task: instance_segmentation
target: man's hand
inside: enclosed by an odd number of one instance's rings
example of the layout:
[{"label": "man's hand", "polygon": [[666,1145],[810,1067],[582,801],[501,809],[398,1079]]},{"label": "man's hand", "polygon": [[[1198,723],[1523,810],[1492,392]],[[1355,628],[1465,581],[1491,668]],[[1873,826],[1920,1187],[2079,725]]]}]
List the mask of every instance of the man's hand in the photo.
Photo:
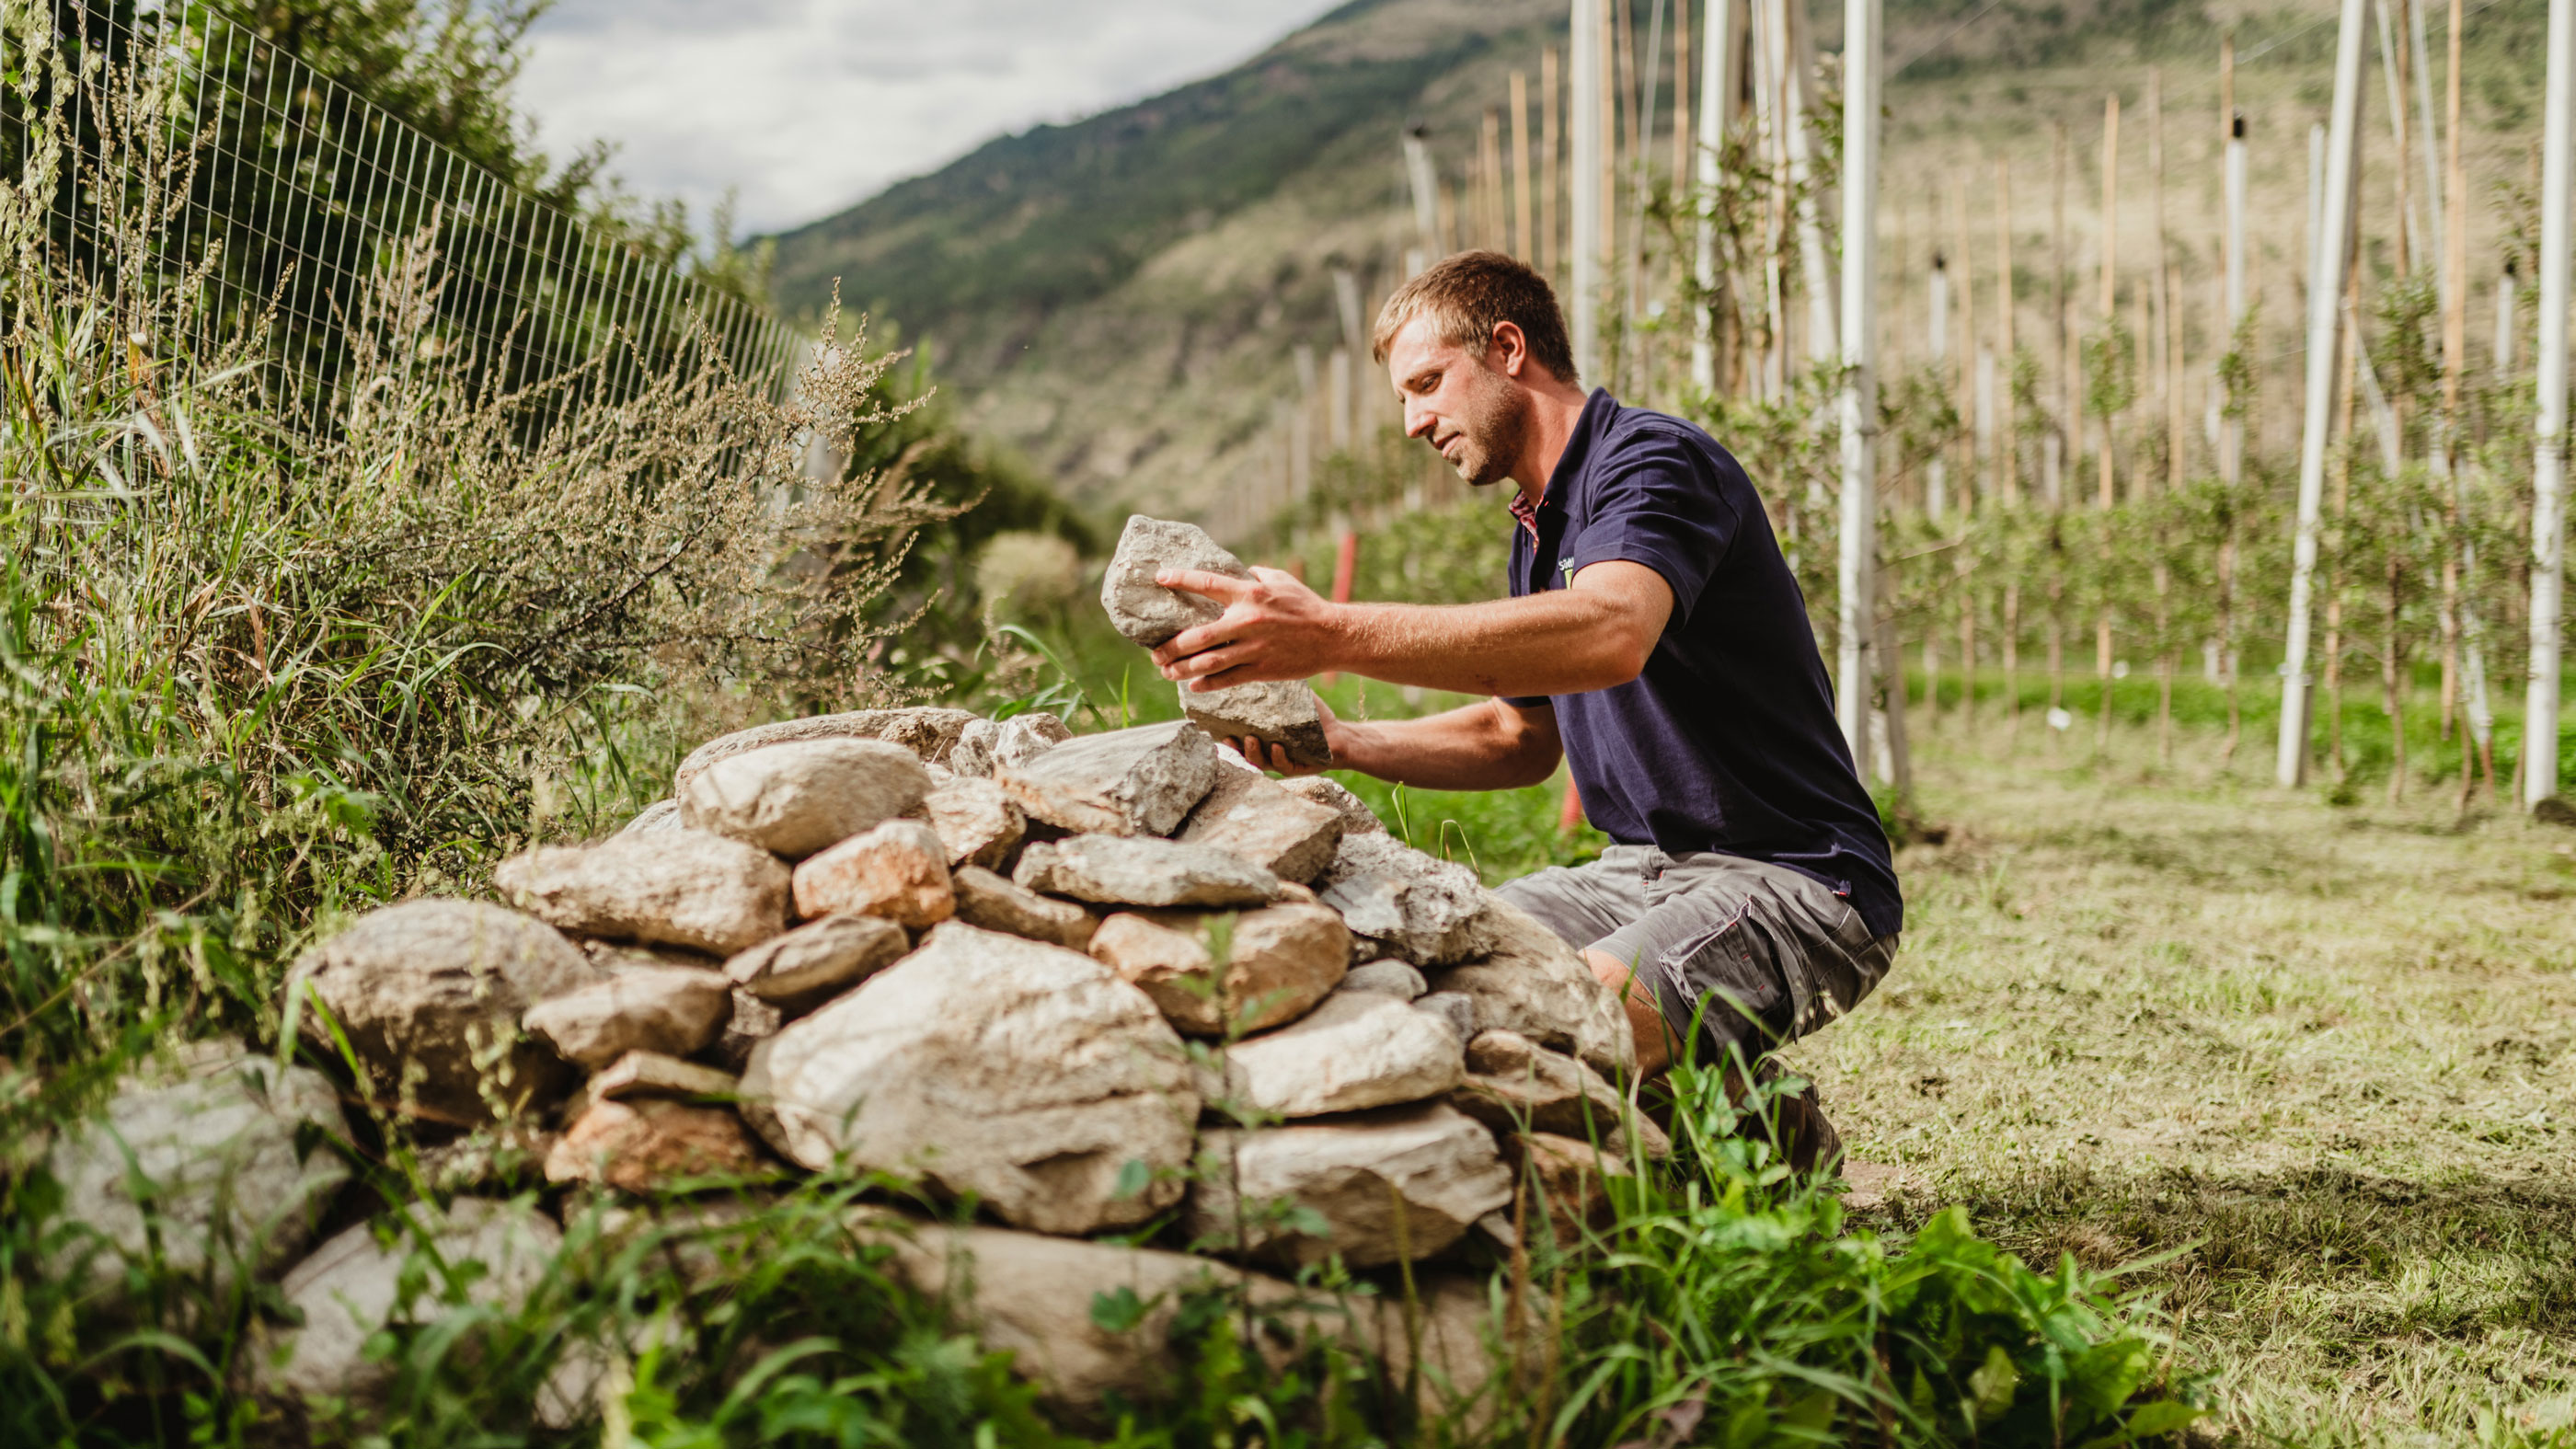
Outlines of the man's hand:
[{"label": "man's hand", "polygon": [[1250,581],[1197,570],[1168,570],[1156,574],[1157,584],[1207,597],[1225,607],[1219,619],[1180,633],[1151,653],[1166,679],[1183,682],[1196,692],[1256,682],[1300,679],[1337,667],[1337,608],[1285,571],[1256,567]]},{"label": "man's hand", "polygon": [[1315,701],[1331,757],[1331,763],[1319,766],[1300,766],[1291,762],[1286,747],[1250,737],[1223,741],[1256,767],[1290,776],[1318,774],[1327,769],[1349,767],[1353,762],[1354,727],[1343,724],[1319,696]]}]

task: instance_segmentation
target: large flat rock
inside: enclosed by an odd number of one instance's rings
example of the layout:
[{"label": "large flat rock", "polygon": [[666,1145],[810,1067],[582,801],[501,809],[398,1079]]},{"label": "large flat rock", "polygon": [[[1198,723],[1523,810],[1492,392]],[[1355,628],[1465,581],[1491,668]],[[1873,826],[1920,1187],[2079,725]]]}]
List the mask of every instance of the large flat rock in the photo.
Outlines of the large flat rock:
[{"label": "large flat rock", "polygon": [[1194,690],[1187,681],[1179,685],[1178,696],[1188,720],[1221,741],[1249,738],[1284,747],[1291,765],[1305,769],[1323,769],[1334,763],[1316,695],[1303,681],[1289,680],[1250,683],[1207,690]]},{"label": "large flat rock", "polygon": [[[1205,1133],[1201,1169],[1185,1219],[1193,1237],[1215,1240],[1259,1260],[1309,1267],[1338,1254],[1347,1266],[1367,1267],[1431,1256],[1451,1246],[1480,1218],[1511,1203],[1513,1177],[1485,1126],[1445,1105],[1428,1103],[1318,1122],[1252,1130],[1218,1129]],[[1245,1211],[1246,1204],[1289,1205],[1311,1219],[1305,1226],[1274,1211]]]},{"label": "large flat rock", "polygon": [[841,993],[893,962],[910,949],[910,938],[900,925],[877,916],[837,913],[826,915],[732,957],[724,965],[724,974],[734,985],[760,999],[799,1014]]},{"label": "large flat rock", "polygon": [[1384,993],[1336,991],[1308,1015],[1287,1026],[1234,1043],[1224,1051],[1224,1082],[1209,1091],[1236,1105],[1287,1118],[1300,1118],[1413,1102],[1445,1093],[1464,1080],[1464,1048],[1449,1022]]},{"label": "large flat rock", "polygon": [[528,1032],[547,1041],[564,1059],[594,1071],[604,1069],[632,1051],[686,1057],[716,1041],[732,1011],[731,984],[722,972],[671,966],[637,966],[613,971],[607,978],[542,1000],[525,1013],[521,1022]]},{"label": "large flat rock", "polygon": [[674,795],[683,793],[695,775],[718,760],[780,743],[827,738],[876,739],[903,746],[928,763],[943,763],[965,728],[977,718],[971,712],[939,706],[854,711],[786,720],[738,731],[704,743],[685,757],[674,773]]},{"label": "large flat rock", "polygon": [[[419,899],[371,912],[301,956],[289,976],[289,997],[309,986],[347,1040],[367,1078],[366,1090],[381,1102],[404,1103],[435,1120],[471,1125],[520,1114],[558,1098],[571,1085],[572,1071],[544,1044],[522,1035],[519,1017],[539,1000],[595,982],[600,974],[560,932],[526,915],[480,902]],[[316,1044],[337,1054],[336,1042],[314,1012],[304,1011],[300,1029]]]},{"label": "large flat rock", "polygon": [[678,798],[684,825],[731,837],[789,859],[801,859],[914,808],[931,789],[931,776],[920,759],[902,746],[875,739],[823,738],[780,743],[715,760],[694,775]]},{"label": "large flat rock", "polygon": [[1082,906],[1032,891],[982,867],[966,866],[953,873],[957,919],[977,927],[1077,950],[1086,950],[1095,933],[1100,919]]},{"label": "large flat rock", "polygon": [[1012,878],[1027,889],[1101,904],[1155,907],[1240,907],[1264,904],[1278,893],[1280,882],[1272,873],[1231,854],[1201,846],[1147,837],[1087,835],[1027,846]]},{"label": "large flat rock", "polygon": [[672,945],[723,956],[745,949],[785,929],[789,882],[787,866],[767,850],[703,830],[682,830],[620,835],[589,846],[540,847],[505,861],[494,871],[494,883],[515,905],[561,930],[588,936]]},{"label": "large flat rock", "polygon": [[1220,768],[1213,785],[1187,818],[1175,838],[1184,843],[1210,847],[1255,863],[1283,880],[1305,883],[1314,879],[1331,862],[1346,825],[1342,815],[1332,807],[1298,796],[1255,770]]},{"label": "large flat rock", "polygon": [[[915,1176],[950,1193],[973,1193],[1002,1220],[1041,1231],[1076,1234],[1141,1223],[1176,1200],[1199,1106],[1179,1038],[1145,995],[1090,958],[1063,949],[951,922],[934,930],[919,951],[756,1047],[742,1085],[748,1118],[789,1159],[818,1170],[835,1165]],[[1131,1161],[1151,1173],[1143,1191],[1122,1195],[1119,1181]]]},{"label": "large flat rock", "polygon": [[954,898],[946,844],[928,822],[900,819],[887,821],[797,865],[792,881],[797,914],[810,919],[836,913],[875,916],[918,929],[946,920],[954,911]]},{"label": "large flat rock", "polygon": [[1209,791],[1217,769],[1214,744],[1206,734],[1184,720],[1078,737],[1044,752],[997,769],[995,778],[1027,815],[1070,832],[1159,836],[1170,834]]}]

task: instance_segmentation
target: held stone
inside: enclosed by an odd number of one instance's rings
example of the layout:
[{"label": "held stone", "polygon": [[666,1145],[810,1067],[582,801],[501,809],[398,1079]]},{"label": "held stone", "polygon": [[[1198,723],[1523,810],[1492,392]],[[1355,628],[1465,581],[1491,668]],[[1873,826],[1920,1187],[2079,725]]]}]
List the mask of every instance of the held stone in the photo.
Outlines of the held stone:
[{"label": "held stone", "polygon": [[949,918],[955,907],[945,845],[930,824],[911,820],[891,820],[809,859],[796,868],[793,879],[797,912],[808,919],[839,912],[875,916],[918,929]]},{"label": "held stone", "polygon": [[544,1174],[551,1183],[587,1181],[630,1192],[646,1192],[667,1187],[676,1179],[714,1175],[740,1176],[759,1171],[760,1159],[741,1117],[730,1108],[695,1105],[665,1097],[595,1100],[569,1127],[547,1155]]},{"label": "held stone", "polygon": [[777,744],[716,760],[695,775],[679,797],[686,825],[737,839],[790,859],[801,859],[915,807],[932,788],[928,771],[917,757],[899,745],[871,739],[823,738]]},{"label": "held stone", "polygon": [[1104,920],[1090,943],[1090,954],[1146,993],[1174,1026],[1185,1034],[1208,1036],[1261,1030],[1300,1017],[1334,988],[1346,970],[1347,932],[1334,912],[1320,906],[1284,905],[1244,913],[1234,919],[1222,992],[1214,989],[1208,916],[1186,912],[1118,913]]},{"label": "held stone", "polygon": [[1288,1026],[1235,1043],[1225,1050],[1223,1093],[1235,1103],[1292,1119],[1417,1101],[1449,1091],[1464,1078],[1463,1047],[1447,1022],[1380,993],[1341,991],[1327,997],[1312,1013]]},{"label": "held stone", "polygon": [[1068,831],[1117,835],[1168,835],[1207,793],[1216,778],[1216,747],[1206,734],[1184,720],[1078,737],[1019,763],[1000,767],[995,778],[1029,816]]},{"label": "held stone", "polygon": [[673,967],[632,967],[612,973],[608,979],[543,1000],[525,1013],[523,1023],[529,1032],[549,1042],[565,1059],[594,1070],[606,1068],[629,1052],[642,1051],[684,1057],[705,1048],[719,1036],[732,1005],[727,979],[719,972]]},{"label": "held stone", "polygon": [[1077,904],[1037,894],[981,866],[967,866],[954,873],[953,882],[957,902],[956,918],[972,926],[1077,950],[1088,948],[1100,919]]},{"label": "held stone", "polygon": [[1058,716],[1045,712],[1030,712],[1000,721],[978,719],[965,727],[947,761],[948,767],[961,777],[989,777],[1000,767],[1016,765],[1073,737]]},{"label": "held stone", "polygon": [[735,986],[755,996],[801,1014],[874,974],[910,950],[910,940],[901,926],[880,917],[831,913],[734,956],[723,965],[724,976]]},{"label": "held stone", "polygon": [[[366,1090],[384,1101],[408,1101],[432,1119],[470,1125],[505,1117],[557,1098],[570,1083],[571,1072],[542,1042],[521,1039],[519,1016],[539,999],[591,983],[600,977],[578,950],[552,927],[513,911],[475,901],[417,900],[374,911],[302,956],[288,978],[290,1003],[307,984],[343,1032],[366,1075]],[[301,1013],[304,1035],[336,1054],[336,1047],[315,1012]]]},{"label": "held stone", "polygon": [[1418,966],[1433,966],[1467,959],[1485,944],[1479,925],[1485,894],[1468,868],[1430,856],[1383,834],[1344,835],[1328,871],[1315,883],[1323,901],[1341,911],[1353,932],[1385,941]]},{"label": "held stone", "polygon": [[926,799],[926,818],[946,846],[948,862],[953,866],[971,865],[998,868],[1025,836],[1028,824],[1022,811],[997,784],[983,778],[961,777],[934,789]]},{"label": "held stone", "polygon": [[780,743],[827,738],[878,739],[902,746],[927,763],[943,763],[965,727],[977,717],[965,710],[934,707],[868,710],[791,719],[735,732],[704,743],[683,760],[674,774],[674,794],[680,796],[698,773],[719,760]]},{"label": "held stone", "polygon": [[1197,692],[1185,681],[1178,686],[1179,698],[1187,717],[1214,738],[1227,741],[1249,737],[1285,747],[1290,763],[1300,768],[1322,769],[1334,763],[1315,694],[1304,682],[1291,680],[1250,683]]},{"label": "held stone", "polygon": [[1238,907],[1263,905],[1276,894],[1280,882],[1270,872],[1232,855],[1202,846],[1145,837],[1086,835],[1026,847],[1013,878],[1025,888],[1097,903],[1157,907]]},{"label": "held stone", "polygon": [[[1187,1229],[1266,1261],[1305,1266],[1320,1264],[1337,1252],[1349,1267],[1367,1267],[1432,1256],[1454,1244],[1478,1219],[1512,1201],[1512,1177],[1484,1126],[1445,1105],[1427,1103],[1372,1112],[1338,1120],[1256,1130],[1218,1129],[1205,1133],[1200,1179],[1187,1212]],[[1238,1189],[1241,1201],[1290,1204],[1321,1219],[1326,1231],[1313,1234],[1268,1213],[1250,1217],[1237,1241]]]},{"label": "held stone", "polygon": [[1339,782],[1322,775],[1287,778],[1277,782],[1291,793],[1336,810],[1344,818],[1346,834],[1386,834],[1385,826],[1365,803]]},{"label": "held stone", "polygon": [[1246,770],[1220,770],[1213,786],[1190,815],[1175,838],[1182,842],[1220,850],[1265,868],[1283,880],[1301,883],[1311,880],[1331,862],[1344,828],[1342,818],[1330,808],[1298,797],[1261,774]]},{"label": "held stone", "polygon": [[100,1117],[69,1127],[48,1150],[45,1167],[63,1192],[57,1222],[79,1226],[47,1255],[53,1277],[81,1276],[92,1290],[121,1301],[127,1265],[157,1254],[161,1265],[182,1276],[206,1272],[220,1291],[247,1272],[260,1276],[303,1248],[349,1170],[331,1144],[349,1137],[331,1081],[309,1068],[288,1066],[229,1041],[208,1041],[181,1050],[173,1072],[152,1066],[122,1079]]},{"label": "held stone", "polygon": [[788,869],[770,852],[710,832],[683,830],[619,836],[587,847],[541,847],[501,863],[493,881],[518,907],[567,932],[672,945],[726,956],[784,930]]},{"label": "held stone", "polygon": [[1432,976],[1434,991],[1462,993],[1474,998],[1481,1027],[1513,1030],[1544,1047],[1573,1054],[1603,1074],[1618,1078],[1634,1068],[1634,1035],[1618,997],[1595,977],[1589,965],[1560,937],[1521,908],[1487,892],[1478,931],[1485,953],[1481,958]]},{"label": "held stone", "polygon": [[1169,569],[1191,569],[1242,579],[1254,576],[1242,562],[1196,525],[1130,515],[1104,576],[1101,601],[1114,626],[1127,638],[1147,648],[1157,647],[1188,628],[1215,620],[1223,612],[1221,606],[1206,596],[1169,589],[1155,582],[1157,572]]},{"label": "held stone", "polygon": [[[1044,1232],[1078,1234],[1144,1222],[1176,1200],[1199,1106],[1179,1039],[1145,996],[1084,955],[951,922],[933,931],[919,951],[756,1048],[743,1084],[747,1118],[785,1156],[810,1168],[847,1167],[914,1175],[951,1194],[972,1193],[1006,1222]],[[1147,1172],[1142,1191],[1122,1191],[1132,1162]]]}]

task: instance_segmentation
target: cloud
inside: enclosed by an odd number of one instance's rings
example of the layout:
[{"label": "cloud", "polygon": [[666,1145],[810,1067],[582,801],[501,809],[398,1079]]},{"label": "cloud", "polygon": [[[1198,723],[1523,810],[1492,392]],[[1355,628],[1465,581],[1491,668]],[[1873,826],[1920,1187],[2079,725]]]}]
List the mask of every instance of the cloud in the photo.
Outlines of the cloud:
[{"label": "cloud", "polygon": [[619,146],[614,169],[641,194],[681,196],[702,217],[730,188],[739,192],[737,226],[746,231],[773,231],[838,211],[895,181],[934,169],[992,137],[1045,121],[1065,121],[1139,99],[1235,64],[1324,12],[1335,0],[798,0],[563,0],[534,30],[520,98],[540,122],[540,142],[560,156],[598,138]]}]

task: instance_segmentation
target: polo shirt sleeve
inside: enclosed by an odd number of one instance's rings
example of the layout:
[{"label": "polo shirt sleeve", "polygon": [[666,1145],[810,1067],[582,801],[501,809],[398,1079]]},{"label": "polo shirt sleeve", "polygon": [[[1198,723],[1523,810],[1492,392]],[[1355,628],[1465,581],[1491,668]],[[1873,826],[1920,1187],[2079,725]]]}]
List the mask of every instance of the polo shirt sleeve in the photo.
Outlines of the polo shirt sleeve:
[{"label": "polo shirt sleeve", "polygon": [[1590,491],[1588,513],[1567,555],[1576,571],[1598,562],[1628,561],[1652,568],[1665,580],[1674,596],[1674,623],[1685,622],[1738,531],[1740,519],[1721,491],[1713,460],[1671,433],[1654,430],[1633,435],[1603,466]]}]

